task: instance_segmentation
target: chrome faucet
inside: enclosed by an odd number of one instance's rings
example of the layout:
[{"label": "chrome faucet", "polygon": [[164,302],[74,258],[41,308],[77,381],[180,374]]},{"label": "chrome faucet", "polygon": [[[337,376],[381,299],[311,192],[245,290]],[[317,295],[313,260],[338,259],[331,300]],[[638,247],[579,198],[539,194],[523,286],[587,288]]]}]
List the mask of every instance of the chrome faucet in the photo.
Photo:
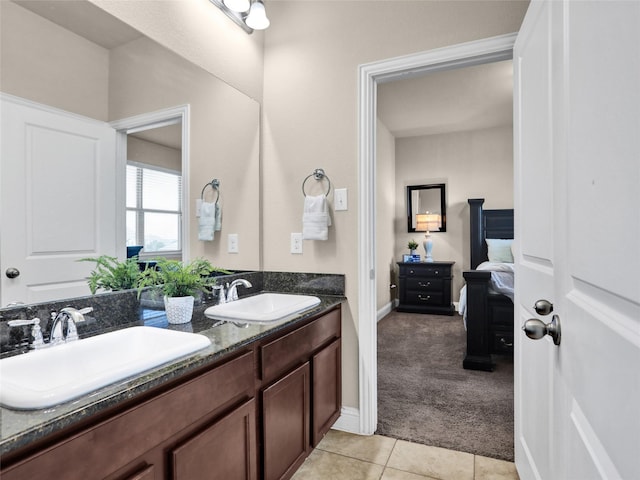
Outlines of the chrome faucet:
[{"label": "chrome faucet", "polygon": [[44,342],[42,333],[40,325],[40,318],[34,318],[30,320],[11,320],[7,322],[10,327],[32,325],[31,335],[33,336],[33,340],[32,347],[35,349],[39,349],[47,346]]},{"label": "chrome faucet", "polygon": [[62,343],[78,340],[76,324],[85,321],[84,314],[94,311],[92,307],[88,307],[80,310],[71,307],[67,307],[60,310],[60,312],[52,312],[51,316],[53,320],[50,337],[49,344],[53,346]]},{"label": "chrome faucet", "polygon": [[252,284],[248,280],[244,279],[237,279],[232,281],[227,290],[226,298],[226,302],[230,302],[233,301],[238,300],[237,286],[240,285],[244,286],[246,288],[252,287]]}]

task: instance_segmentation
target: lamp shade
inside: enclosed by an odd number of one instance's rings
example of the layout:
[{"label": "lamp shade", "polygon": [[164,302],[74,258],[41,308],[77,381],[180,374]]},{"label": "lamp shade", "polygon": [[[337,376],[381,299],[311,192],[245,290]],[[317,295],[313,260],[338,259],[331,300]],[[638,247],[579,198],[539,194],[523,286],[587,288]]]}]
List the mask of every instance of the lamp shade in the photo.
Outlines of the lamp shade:
[{"label": "lamp shade", "polygon": [[416,214],[416,231],[433,231],[441,229],[441,215],[427,212],[423,214]]},{"label": "lamp shade", "polygon": [[263,3],[259,0],[252,3],[247,17],[245,23],[251,28],[255,30],[262,30],[268,28],[270,24],[270,22],[266,15],[266,11]]},{"label": "lamp shade", "polygon": [[223,0],[224,5],[231,10],[235,12],[245,12],[249,10],[250,6],[250,0]]}]

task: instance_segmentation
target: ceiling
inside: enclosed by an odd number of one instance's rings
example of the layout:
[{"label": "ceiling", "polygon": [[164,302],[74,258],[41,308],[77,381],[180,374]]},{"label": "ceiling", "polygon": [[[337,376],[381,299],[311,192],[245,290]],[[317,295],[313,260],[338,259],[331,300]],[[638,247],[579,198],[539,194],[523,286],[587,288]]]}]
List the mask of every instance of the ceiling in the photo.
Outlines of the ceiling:
[{"label": "ceiling", "polygon": [[458,69],[443,71],[386,83],[378,84],[378,97],[377,102],[378,116],[382,122],[396,138],[439,134],[511,125],[513,117],[512,96],[513,86],[512,61],[508,60]]}]

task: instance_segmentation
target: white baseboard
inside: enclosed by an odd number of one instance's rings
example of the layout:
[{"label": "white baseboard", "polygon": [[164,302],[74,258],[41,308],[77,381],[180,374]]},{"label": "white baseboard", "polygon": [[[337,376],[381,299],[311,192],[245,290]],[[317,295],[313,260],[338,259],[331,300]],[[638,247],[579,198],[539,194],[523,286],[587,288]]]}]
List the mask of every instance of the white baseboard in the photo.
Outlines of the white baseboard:
[{"label": "white baseboard", "polygon": [[377,311],[377,322],[378,322],[392,311],[395,305],[395,301],[392,301],[387,304]]},{"label": "white baseboard", "polygon": [[360,417],[358,408],[348,407],[342,407],[340,416],[333,426],[333,429],[355,434],[360,434]]}]

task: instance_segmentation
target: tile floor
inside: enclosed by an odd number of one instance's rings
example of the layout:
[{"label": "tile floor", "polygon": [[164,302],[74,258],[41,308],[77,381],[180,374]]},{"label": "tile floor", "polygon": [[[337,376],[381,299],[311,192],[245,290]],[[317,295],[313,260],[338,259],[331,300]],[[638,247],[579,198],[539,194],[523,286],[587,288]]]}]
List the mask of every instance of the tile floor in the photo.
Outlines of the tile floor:
[{"label": "tile floor", "polygon": [[361,436],[333,430],[329,432],[296,473],[291,480],[518,480],[519,478],[513,463],[446,449],[418,444],[377,435],[369,436]]}]

